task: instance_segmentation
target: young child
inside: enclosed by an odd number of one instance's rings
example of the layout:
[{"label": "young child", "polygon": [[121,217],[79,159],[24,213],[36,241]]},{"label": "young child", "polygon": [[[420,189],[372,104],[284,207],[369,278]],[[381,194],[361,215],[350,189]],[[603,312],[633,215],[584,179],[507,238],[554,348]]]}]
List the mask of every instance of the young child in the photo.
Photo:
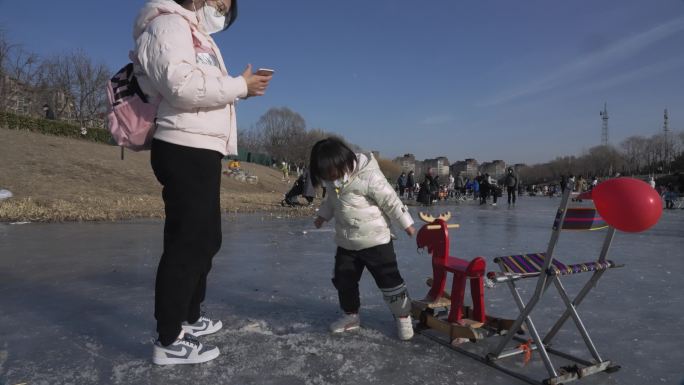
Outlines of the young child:
[{"label": "young child", "polygon": [[360,328],[359,312],[360,304],[358,283],[365,267],[372,274],[397,322],[398,335],[401,340],[408,340],[414,336],[410,314],[411,305],[405,284],[399,272],[390,233],[390,218],[395,220],[410,237],[415,233],[412,217],[384,176],[372,154],[356,154],[339,139],[329,138],[317,142],[312,149],[310,160],[310,170],[312,181],[316,186],[322,184],[327,188],[328,194],[320,209],[314,223],[317,229],[335,217],[335,222],[337,250],[335,260],[333,283],[337,290],[341,307],[345,314],[331,325],[331,332],[338,333]]}]

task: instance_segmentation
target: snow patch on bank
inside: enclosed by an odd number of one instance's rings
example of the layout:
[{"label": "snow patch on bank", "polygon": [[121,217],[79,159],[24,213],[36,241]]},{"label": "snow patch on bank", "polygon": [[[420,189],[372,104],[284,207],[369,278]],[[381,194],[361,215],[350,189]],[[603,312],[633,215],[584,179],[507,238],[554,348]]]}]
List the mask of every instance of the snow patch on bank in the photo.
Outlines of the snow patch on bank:
[{"label": "snow patch on bank", "polygon": [[262,320],[256,321],[244,326],[237,330],[237,331],[241,333],[254,334],[252,333],[267,335],[273,335],[273,333],[266,322]]}]

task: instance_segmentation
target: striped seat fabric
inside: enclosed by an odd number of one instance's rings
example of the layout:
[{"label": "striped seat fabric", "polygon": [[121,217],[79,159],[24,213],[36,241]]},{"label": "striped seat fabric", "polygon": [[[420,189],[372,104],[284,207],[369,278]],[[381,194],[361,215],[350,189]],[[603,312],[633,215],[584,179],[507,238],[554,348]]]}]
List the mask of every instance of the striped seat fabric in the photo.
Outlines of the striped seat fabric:
[{"label": "striped seat fabric", "polygon": [[[595,208],[568,208],[563,225],[563,230],[599,230],[609,227],[605,221],[599,214]],[[556,217],[554,224],[554,228],[557,228],[560,218],[561,212],[559,212]]]},{"label": "striped seat fabric", "polygon": [[[502,264],[505,272],[510,273],[528,274],[531,273],[539,273],[544,263],[545,257],[545,253],[536,253],[534,254],[514,255],[495,258],[494,262]],[[554,258],[549,268],[549,274],[558,275],[568,275],[601,270],[605,270],[616,266],[614,262],[609,260],[602,262],[595,261],[583,263],[566,265]]]}]

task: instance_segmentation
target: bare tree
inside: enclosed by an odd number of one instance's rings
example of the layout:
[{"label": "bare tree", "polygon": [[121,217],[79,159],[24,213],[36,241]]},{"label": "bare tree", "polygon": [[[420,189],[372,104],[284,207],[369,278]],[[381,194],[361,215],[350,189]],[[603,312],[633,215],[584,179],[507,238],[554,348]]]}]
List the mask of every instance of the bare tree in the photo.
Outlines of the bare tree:
[{"label": "bare tree", "polygon": [[648,139],[642,136],[632,136],[625,139],[620,145],[623,151],[626,164],[626,169],[631,173],[640,173],[646,164],[646,153],[648,145]]},{"label": "bare tree", "polygon": [[263,147],[263,141],[261,133],[253,127],[248,128],[250,129],[242,129],[238,130],[238,142],[239,146],[249,152],[256,153],[260,152],[265,151]]},{"label": "bare tree", "polygon": [[586,155],[584,155],[590,163],[594,175],[605,176],[613,176],[618,170],[622,170],[624,167],[624,161],[621,153],[615,148],[609,145],[605,146],[597,146],[590,148]]},{"label": "bare tree", "polygon": [[402,171],[400,165],[388,159],[383,158],[379,158],[377,161],[379,166],[385,177],[391,181],[392,186],[398,178]]},{"label": "bare tree", "polygon": [[110,72],[104,64],[95,62],[82,51],[77,51],[70,54],[55,55],[43,61],[40,70],[40,77],[39,88],[43,90],[53,98],[62,99],[61,102],[53,101],[58,116],[73,116],[83,127],[88,126],[98,125],[106,109],[106,100],[105,85]]},{"label": "bare tree", "polygon": [[299,114],[285,107],[281,108],[272,108],[262,115],[256,125],[258,131],[259,131],[263,141],[263,148],[272,156],[278,159],[288,162],[303,162],[304,158],[300,144],[306,133],[306,124],[304,118]]},{"label": "bare tree", "polygon": [[39,60],[37,55],[26,51],[19,45],[9,42],[4,33],[0,30],[0,110],[14,110],[20,112],[30,112],[32,105],[31,91],[37,79],[37,73],[39,65]]},{"label": "bare tree", "polygon": [[272,108],[262,115],[254,127],[248,130],[241,130],[238,140],[241,147],[251,151],[266,152],[273,158],[303,167],[308,166],[311,149],[317,141],[330,137],[338,138],[347,144],[352,150],[359,152],[360,148],[353,144],[346,142],[343,137],[336,134],[327,132],[319,128],[307,130],[304,118],[298,113],[293,111],[286,107]]},{"label": "bare tree", "polygon": [[671,170],[674,172],[680,172],[680,173],[684,172],[684,132],[677,133],[678,141],[678,154],[673,161],[671,165]]},{"label": "bare tree", "polygon": [[68,55],[55,55],[43,60],[39,73],[40,74],[39,87],[45,101],[54,111],[57,117],[64,119],[75,119],[75,105],[71,91],[72,86],[75,82],[74,75]]}]

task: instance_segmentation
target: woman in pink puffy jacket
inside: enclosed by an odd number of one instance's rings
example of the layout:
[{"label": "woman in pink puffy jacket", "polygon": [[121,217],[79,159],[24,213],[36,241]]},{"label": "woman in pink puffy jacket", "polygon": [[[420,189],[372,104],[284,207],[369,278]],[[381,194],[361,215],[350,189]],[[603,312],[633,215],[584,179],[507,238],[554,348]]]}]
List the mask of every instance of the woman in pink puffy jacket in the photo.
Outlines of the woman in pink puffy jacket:
[{"label": "woman in pink puffy jacket", "polygon": [[250,64],[239,77],[230,77],[218,47],[210,35],[226,30],[237,17],[237,0],[149,0],[140,12],[134,25],[135,52],[135,71],[142,89],[146,94],[161,96],[156,122],[157,126],[151,150],[151,163],[156,177],[163,186],[162,194],[165,205],[164,249],[157,272],[155,294],[155,314],[159,336],[153,348],[153,363],[161,365],[207,362],[219,356],[218,348],[200,343],[197,338],[218,331],[223,324],[200,313],[200,305],[204,300],[208,274],[222,241],[220,203],[221,161],[224,156],[237,154],[237,136],[235,112],[235,101],[239,98],[263,95],[272,77],[253,74]]}]

